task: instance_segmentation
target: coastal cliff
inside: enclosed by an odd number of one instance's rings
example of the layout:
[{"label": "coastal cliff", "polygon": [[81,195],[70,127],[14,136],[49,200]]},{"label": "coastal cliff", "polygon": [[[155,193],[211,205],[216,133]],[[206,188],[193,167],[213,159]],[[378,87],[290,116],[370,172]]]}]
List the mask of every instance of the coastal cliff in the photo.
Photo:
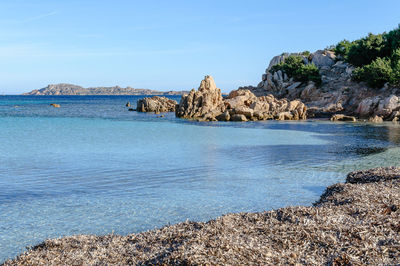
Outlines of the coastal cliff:
[{"label": "coastal cliff", "polygon": [[251,90],[255,95],[260,96],[271,94],[279,98],[286,98],[290,100],[298,99],[305,103],[308,109],[308,117],[330,117],[336,113],[354,116],[372,121],[380,121],[385,120],[398,121],[400,117],[400,27],[389,32],[376,35],[372,34],[352,42],[345,40],[329,48],[311,53],[307,51],[299,53],[285,53],[273,57],[261,78],[257,86],[249,86],[241,88]]},{"label": "coastal cliff", "polygon": [[99,265],[107,264],[130,265],[224,265],[270,264],[362,265],[366,264],[377,265],[392,265],[400,263],[400,251],[400,168],[390,167],[349,173],[345,182],[328,187],[314,207],[290,207],[259,213],[245,213],[229,214],[207,222],[186,222],[138,234],[122,236],[112,234],[104,236],[80,235],[47,240],[12,260],[5,261],[4,265]]},{"label": "coastal cliff", "polygon": [[168,91],[168,92],[146,89],[137,89],[129,87],[123,88],[118,86],[110,87],[96,87],[84,88],[80,86],[71,84],[59,83],[61,84],[51,84],[44,88],[37,90],[33,90],[30,92],[22,94],[25,95],[181,95],[189,92],[183,91]]}]

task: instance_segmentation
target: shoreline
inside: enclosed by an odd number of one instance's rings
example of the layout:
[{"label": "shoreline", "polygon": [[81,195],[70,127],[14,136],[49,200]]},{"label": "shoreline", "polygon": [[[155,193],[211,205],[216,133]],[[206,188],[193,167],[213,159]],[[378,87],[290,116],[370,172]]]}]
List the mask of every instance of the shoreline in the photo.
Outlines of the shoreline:
[{"label": "shoreline", "polygon": [[258,213],[241,213],[227,214],[206,222],[185,222],[141,233],[122,236],[112,234],[103,236],[87,235],[79,235],[47,240],[13,259],[5,261],[3,265],[48,264],[246,264],[250,263],[313,264],[341,265],[348,264],[395,264],[400,262],[400,168],[388,167],[348,173],[345,183],[330,185],[312,207],[296,206]]}]

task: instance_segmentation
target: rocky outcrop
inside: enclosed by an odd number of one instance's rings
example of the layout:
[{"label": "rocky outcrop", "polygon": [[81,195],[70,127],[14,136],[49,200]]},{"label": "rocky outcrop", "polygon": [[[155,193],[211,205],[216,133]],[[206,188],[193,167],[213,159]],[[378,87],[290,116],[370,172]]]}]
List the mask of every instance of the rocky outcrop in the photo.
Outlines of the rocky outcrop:
[{"label": "rocky outcrop", "polygon": [[398,96],[392,94],[387,96],[383,95],[378,95],[371,97],[366,98],[361,101],[358,105],[356,112],[362,117],[379,116],[386,120],[392,120],[400,115],[400,100]]},{"label": "rocky outcrop", "polygon": [[249,90],[238,89],[240,90],[232,91],[224,101],[227,110],[231,116],[237,115],[241,115],[245,116],[247,120],[266,120],[270,119],[281,120],[295,120],[306,119],[306,107],[302,102],[297,100],[289,101],[286,99],[277,99],[272,95],[257,97]]},{"label": "rocky outcrop", "polygon": [[[346,62],[341,61],[337,61],[334,52],[327,50],[319,50],[311,54],[301,53],[283,54],[272,58],[265,72],[262,76],[261,82],[255,87],[251,86],[241,88],[248,89],[257,96],[263,96],[271,94],[278,98],[286,98],[289,100],[294,100],[299,99],[308,107],[308,117],[330,117],[334,114],[339,113],[357,117],[362,119],[366,119],[376,116],[380,116],[384,120],[397,121],[400,116],[400,88],[391,87],[387,85],[380,89],[374,89],[370,88],[364,83],[359,83],[352,81],[351,77],[354,67]],[[314,64],[318,67],[322,82],[319,86],[312,82],[299,82],[294,80],[281,71],[274,72],[271,68],[275,65],[285,61],[289,55],[297,55],[302,57],[305,64]]]},{"label": "rocky outcrop", "polygon": [[306,119],[306,106],[299,100],[288,101],[287,99],[278,99],[271,95],[258,97],[249,90],[245,89],[234,90],[223,100],[220,90],[216,86],[212,76],[206,76],[202,82],[198,91],[192,90],[189,95],[183,96],[176,110],[176,116],[181,118],[194,119],[204,121],[252,121],[272,119],[281,120],[293,120]]},{"label": "rocky outcrop", "polygon": [[25,95],[181,95],[188,92],[184,91],[170,91],[166,92],[154,90],[146,89],[138,89],[129,87],[123,88],[118,86],[110,87],[96,87],[84,88],[80,86],[71,84],[62,83],[58,84],[51,84],[44,88],[37,90],[33,90],[30,92],[22,94]]},{"label": "rocky outcrop", "polygon": [[182,118],[189,119],[193,119],[207,121],[216,120],[215,117],[223,113],[225,108],[222,97],[221,90],[217,88],[213,78],[210,76],[206,76],[201,82],[200,86],[196,92],[193,88],[188,95],[183,95],[178,106],[176,110],[176,116]]},{"label": "rocky outcrop", "polygon": [[177,104],[178,103],[174,100],[170,99],[166,97],[152,96],[154,97],[146,97],[137,101],[137,109],[135,109],[139,112],[153,112],[157,113],[164,112],[174,112]]}]

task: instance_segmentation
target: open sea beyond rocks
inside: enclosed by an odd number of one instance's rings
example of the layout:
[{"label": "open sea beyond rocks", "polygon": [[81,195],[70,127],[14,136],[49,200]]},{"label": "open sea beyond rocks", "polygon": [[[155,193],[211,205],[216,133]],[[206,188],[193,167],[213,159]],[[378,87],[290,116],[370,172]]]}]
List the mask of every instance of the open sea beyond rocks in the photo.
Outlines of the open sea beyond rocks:
[{"label": "open sea beyond rocks", "polygon": [[[149,113],[129,112],[125,105],[128,100],[135,106],[136,100],[145,96],[0,96],[0,263],[25,251],[25,247],[37,244],[45,239],[77,234],[126,234],[139,232],[187,220],[205,221],[230,212],[256,212],[289,206],[310,205],[318,199],[327,186],[344,181],[347,173],[351,171],[382,166],[400,166],[400,126],[392,123],[373,124],[365,123],[334,123],[323,121],[270,121],[241,123],[229,122],[197,122],[177,119],[173,113],[168,113],[163,117]],[[51,107],[50,103],[60,104],[60,108]],[[178,101],[181,96],[170,96]]]}]

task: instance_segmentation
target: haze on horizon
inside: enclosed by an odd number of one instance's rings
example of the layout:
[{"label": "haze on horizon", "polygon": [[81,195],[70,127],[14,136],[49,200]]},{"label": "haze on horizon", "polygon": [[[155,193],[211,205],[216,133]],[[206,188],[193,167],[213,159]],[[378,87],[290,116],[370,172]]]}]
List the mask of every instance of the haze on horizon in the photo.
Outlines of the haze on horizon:
[{"label": "haze on horizon", "polygon": [[101,86],[116,86],[154,89],[164,91],[197,88],[202,78],[208,74],[214,76],[218,87],[227,92],[240,86],[255,85],[261,80],[261,75],[272,57],[283,52],[315,51],[336,43],[345,38],[351,40],[365,36],[368,32],[379,33],[393,29],[400,23],[400,1],[390,0],[379,1],[304,1],[296,3],[292,1],[148,1],[119,1],[91,0],[85,1],[69,0],[51,1],[5,0],[0,2],[0,94],[17,94],[44,87],[48,84],[61,83],[71,83],[86,87]]}]

